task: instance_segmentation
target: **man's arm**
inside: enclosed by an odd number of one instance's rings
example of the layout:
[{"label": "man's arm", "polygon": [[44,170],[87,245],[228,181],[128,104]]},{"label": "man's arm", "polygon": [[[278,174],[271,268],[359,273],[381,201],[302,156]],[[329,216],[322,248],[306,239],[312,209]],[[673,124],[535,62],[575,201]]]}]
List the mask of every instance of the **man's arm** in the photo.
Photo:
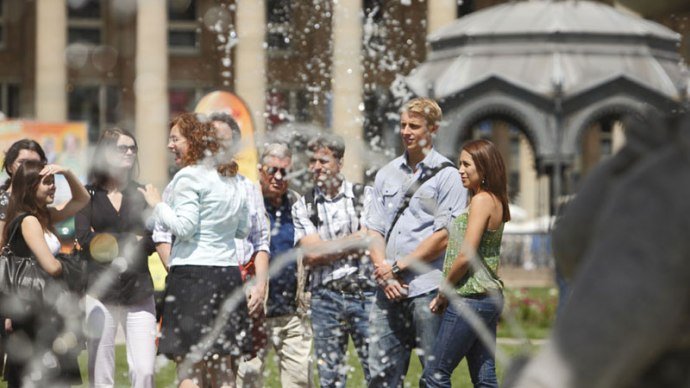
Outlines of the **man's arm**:
[{"label": "man's arm", "polygon": [[325,265],[346,257],[351,254],[356,253],[362,253],[367,247],[367,240],[366,242],[367,233],[366,228],[345,236],[331,240],[322,240],[318,234],[310,234],[303,237],[299,240],[299,244],[303,251],[303,260],[305,265],[310,266],[314,266]]},{"label": "man's arm", "polygon": [[269,266],[269,256],[268,251],[257,251],[254,260],[255,272],[256,274],[253,285],[251,288],[247,303],[248,308],[251,315],[259,314],[263,308],[266,296],[268,276]]},{"label": "man's arm", "polygon": [[447,229],[443,228],[434,232],[428,237],[420,242],[420,244],[411,252],[403,258],[396,260],[396,263],[401,270],[406,270],[414,261],[430,262],[438,258],[441,254],[445,252],[448,242],[449,235]]},{"label": "man's arm", "polygon": [[247,188],[248,200],[252,201],[252,224],[248,238],[254,250],[254,259],[255,277],[253,286],[251,288],[248,302],[248,306],[250,314],[255,314],[260,313],[264,306],[264,302],[266,298],[269,267],[270,235],[270,223],[264,206],[262,194],[257,186],[247,181]]},{"label": "man's arm", "polygon": [[169,260],[171,249],[171,243],[165,242],[160,242],[155,244],[156,250],[163,265],[166,271],[169,271],[169,264],[170,266]]},{"label": "man's arm", "polygon": [[[425,262],[432,261],[445,251],[448,241],[448,233],[446,229],[442,229],[435,232],[420,243],[411,253],[395,262],[401,271],[406,269],[414,262],[418,260]],[[374,259],[374,238],[372,238],[372,243],[370,246],[370,254],[374,263],[375,272],[374,273],[378,284],[383,287],[386,295],[389,299],[396,300],[403,298],[406,294],[406,285],[401,284],[399,280],[393,273],[393,266],[384,260]],[[375,245],[381,245],[384,243],[383,238],[379,233],[379,243]]]}]

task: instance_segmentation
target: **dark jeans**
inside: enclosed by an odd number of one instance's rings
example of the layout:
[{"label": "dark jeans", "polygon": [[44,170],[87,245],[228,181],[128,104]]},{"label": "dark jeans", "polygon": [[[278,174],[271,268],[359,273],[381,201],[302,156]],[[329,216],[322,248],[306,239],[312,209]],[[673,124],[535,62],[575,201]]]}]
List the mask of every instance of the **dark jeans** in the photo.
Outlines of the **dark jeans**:
[{"label": "dark jeans", "polygon": [[389,301],[382,290],[378,290],[375,303],[370,314],[370,327],[371,333],[369,361],[371,379],[368,386],[372,388],[389,387],[401,387],[408,368],[412,348],[418,348],[420,361],[424,365],[428,355],[432,349],[441,320],[440,316],[432,313],[429,308],[429,304],[436,295],[436,291],[400,301]]},{"label": "dark jeans", "polygon": [[[474,330],[463,316],[462,312],[457,310],[451,303],[444,314],[432,353],[424,370],[420,383],[420,387],[451,387],[451,375],[463,357],[467,357],[468,367],[474,387],[491,388],[498,388],[495,367],[494,349],[487,348],[481,341]],[[485,296],[477,298],[462,298],[468,309],[477,315],[491,335],[495,344],[497,323],[503,306],[503,296],[497,298]]]},{"label": "dark jeans", "polygon": [[346,354],[348,343],[348,336],[351,336],[358,353],[366,379],[369,380],[368,366],[369,346],[369,325],[368,320],[375,292],[345,293],[322,287],[312,291],[311,308],[311,316],[315,353],[321,387],[345,387],[348,367]]}]

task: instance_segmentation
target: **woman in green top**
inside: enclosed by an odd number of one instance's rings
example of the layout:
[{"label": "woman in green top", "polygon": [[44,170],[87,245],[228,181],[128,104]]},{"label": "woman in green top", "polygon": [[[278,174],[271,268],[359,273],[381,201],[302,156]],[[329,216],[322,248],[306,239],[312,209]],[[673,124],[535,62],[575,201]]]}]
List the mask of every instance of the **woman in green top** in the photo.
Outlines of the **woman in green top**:
[{"label": "woman in green top", "polygon": [[449,305],[446,295],[440,292],[429,306],[433,313],[444,314],[431,356],[424,370],[420,383],[420,387],[451,387],[450,377],[462,358],[467,357],[470,376],[475,387],[498,387],[495,369],[494,353],[497,322],[503,306],[502,284],[495,274],[498,268],[500,247],[504,223],[510,220],[507,191],[507,182],[504,163],[500,154],[494,144],[487,140],[475,140],[464,144],[460,155],[459,170],[464,187],[468,189],[470,196],[468,210],[456,218],[450,227],[448,245],[445,257],[444,270],[445,281],[454,287],[454,293],[463,298],[464,304],[478,316],[493,336],[494,344],[490,349],[483,343],[455,304]]}]

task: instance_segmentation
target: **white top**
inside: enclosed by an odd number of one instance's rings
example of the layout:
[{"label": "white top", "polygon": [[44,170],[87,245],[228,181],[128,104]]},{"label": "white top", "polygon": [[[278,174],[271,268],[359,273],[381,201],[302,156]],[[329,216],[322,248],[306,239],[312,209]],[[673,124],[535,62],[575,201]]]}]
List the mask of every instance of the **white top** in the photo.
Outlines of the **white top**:
[{"label": "white top", "polygon": [[44,237],[47,245],[48,245],[49,249],[54,256],[59,253],[61,247],[61,243],[56,235],[49,231],[45,231],[44,233]]},{"label": "white top", "polygon": [[245,238],[248,234],[248,210],[245,192],[240,185],[237,178],[221,176],[214,167],[201,164],[184,167],[176,174],[166,190],[169,194],[164,202],[159,203],[154,209],[153,216],[154,220],[169,231],[176,237],[172,247],[170,263],[171,267],[179,265],[238,266],[238,260],[234,238]]}]

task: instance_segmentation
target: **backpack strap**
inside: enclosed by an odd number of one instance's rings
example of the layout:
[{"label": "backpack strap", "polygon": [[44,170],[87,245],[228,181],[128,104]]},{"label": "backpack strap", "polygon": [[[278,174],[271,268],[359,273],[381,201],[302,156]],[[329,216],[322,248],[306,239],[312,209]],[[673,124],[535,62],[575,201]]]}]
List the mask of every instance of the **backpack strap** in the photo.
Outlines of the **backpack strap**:
[{"label": "backpack strap", "polygon": [[[364,192],[365,186],[362,184],[353,184],[353,194],[354,196],[353,203],[358,221],[360,219],[364,209]],[[359,229],[363,226],[360,224]]]},{"label": "backpack strap", "polygon": [[318,229],[320,225],[320,221],[318,211],[318,207],[316,202],[315,193],[314,194],[315,189],[311,189],[304,194],[305,201],[306,208],[309,214],[309,218],[313,225]]},{"label": "backpack strap", "polygon": [[436,167],[424,170],[418,179],[408,188],[391,224],[385,237],[385,242],[387,243],[396,224],[402,214],[409,206],[411,199],[418,189],[426,182],[442,170],[449,167],[456,167],[450,162],[447,161]]}]

